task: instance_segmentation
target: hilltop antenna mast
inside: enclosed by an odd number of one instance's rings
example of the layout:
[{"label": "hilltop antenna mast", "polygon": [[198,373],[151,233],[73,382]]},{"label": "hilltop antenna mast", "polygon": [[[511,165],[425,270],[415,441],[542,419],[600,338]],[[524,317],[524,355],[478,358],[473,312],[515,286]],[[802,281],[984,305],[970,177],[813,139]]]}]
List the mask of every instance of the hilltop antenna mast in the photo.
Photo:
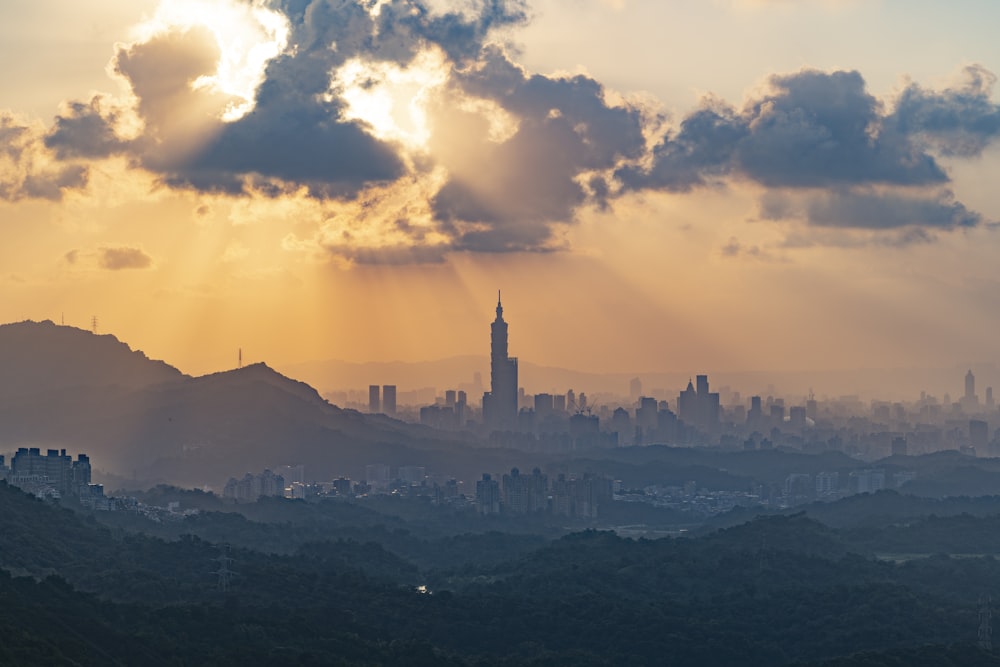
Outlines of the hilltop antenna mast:
[{"label": "hilltop antenna mast", "polygon": [[93,315],[91,321],[91,325],[92,333],[97,334],[98,330],[98,319],[96,315]]},{"label": "hilltop antenna mast", "polygon": [[979,617],[978,640],[978,646],[985,651],[992,651],[992,625],[991,596],[984,594],[980,594],[979,603]]},{"label": "hilltop antenna mast", "polygon": [[242,358],[242,348],[238,348],[238,368],[242,368],[243,363]]}]

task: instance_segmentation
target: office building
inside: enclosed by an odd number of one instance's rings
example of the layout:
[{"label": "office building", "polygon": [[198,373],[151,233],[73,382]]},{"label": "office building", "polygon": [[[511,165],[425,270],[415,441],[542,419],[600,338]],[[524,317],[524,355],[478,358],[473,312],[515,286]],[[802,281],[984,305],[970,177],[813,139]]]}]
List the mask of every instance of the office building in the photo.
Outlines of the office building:
[{"label": "office building", "polygon": [[396,385],[382,385],[382,410],[386,415],[395,416],[397,408],[396,403]]},{"label": "office building", "polygon": [[483,415],[486,428],[491,431],[515,430],[517,426],[518,404],[518,360],[508,356],[508,325],[503,318],[503,308],[498,294],[495,320],[491,323],[491,391],[483,394]]}]

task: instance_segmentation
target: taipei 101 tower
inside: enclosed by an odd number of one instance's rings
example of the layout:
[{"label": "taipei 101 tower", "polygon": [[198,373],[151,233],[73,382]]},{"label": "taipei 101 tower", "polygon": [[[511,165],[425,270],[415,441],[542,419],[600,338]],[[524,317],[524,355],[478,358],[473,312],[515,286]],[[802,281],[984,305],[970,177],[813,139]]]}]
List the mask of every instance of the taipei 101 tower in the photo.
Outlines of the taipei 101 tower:
[{"label": "taipei 101 tower", "polygon": [[516,430],[518,409],[517,397],[518,379],[518,362],[516,358],[508,357],[508,325],[503,318],[503,310],[498,291],[498,301],[496,309],[496,318],[491,324],[491,391],[483,394],[483,411],[484,423],[489,431]]}]

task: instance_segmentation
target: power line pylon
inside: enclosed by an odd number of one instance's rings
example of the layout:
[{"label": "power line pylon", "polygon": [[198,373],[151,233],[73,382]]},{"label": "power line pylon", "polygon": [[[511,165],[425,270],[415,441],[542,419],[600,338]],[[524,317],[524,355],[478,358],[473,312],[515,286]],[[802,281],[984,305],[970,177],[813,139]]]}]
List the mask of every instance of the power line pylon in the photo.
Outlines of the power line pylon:
[{"label": "power line pylon", "polygon": [[978,646],[982,649],[988,651],[992,651],[992,625],[991,596],[982,593],[979,599],[979,615]]}]

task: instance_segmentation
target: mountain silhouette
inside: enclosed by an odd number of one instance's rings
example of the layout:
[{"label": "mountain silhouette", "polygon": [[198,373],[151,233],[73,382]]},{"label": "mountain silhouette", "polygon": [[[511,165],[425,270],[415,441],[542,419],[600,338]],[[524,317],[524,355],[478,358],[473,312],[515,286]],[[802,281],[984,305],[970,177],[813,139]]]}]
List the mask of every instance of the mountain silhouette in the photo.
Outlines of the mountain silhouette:
[{"label": "mountain silhouette", "polygon": [[329,404],[310,386],[282,375],[262,363],[199,377],[190,377],[161,361],[153,361],[109,335],[98,336],[82,330],[46,322],[24,322],[0,326],[0,452],[24,446],[67,449],[69,453],[87,452],[97,470],[141,482],[164,481],[183,485],[221,487],[229,477],[286,464],[304,464],[308,479],[327,480],[343,473],[362,479],[365,465],[375,463],[394,465],[444,465],[467,458],[456,454],[477,440],[469,434],[443,432],[377,415],[368,415]]}]

